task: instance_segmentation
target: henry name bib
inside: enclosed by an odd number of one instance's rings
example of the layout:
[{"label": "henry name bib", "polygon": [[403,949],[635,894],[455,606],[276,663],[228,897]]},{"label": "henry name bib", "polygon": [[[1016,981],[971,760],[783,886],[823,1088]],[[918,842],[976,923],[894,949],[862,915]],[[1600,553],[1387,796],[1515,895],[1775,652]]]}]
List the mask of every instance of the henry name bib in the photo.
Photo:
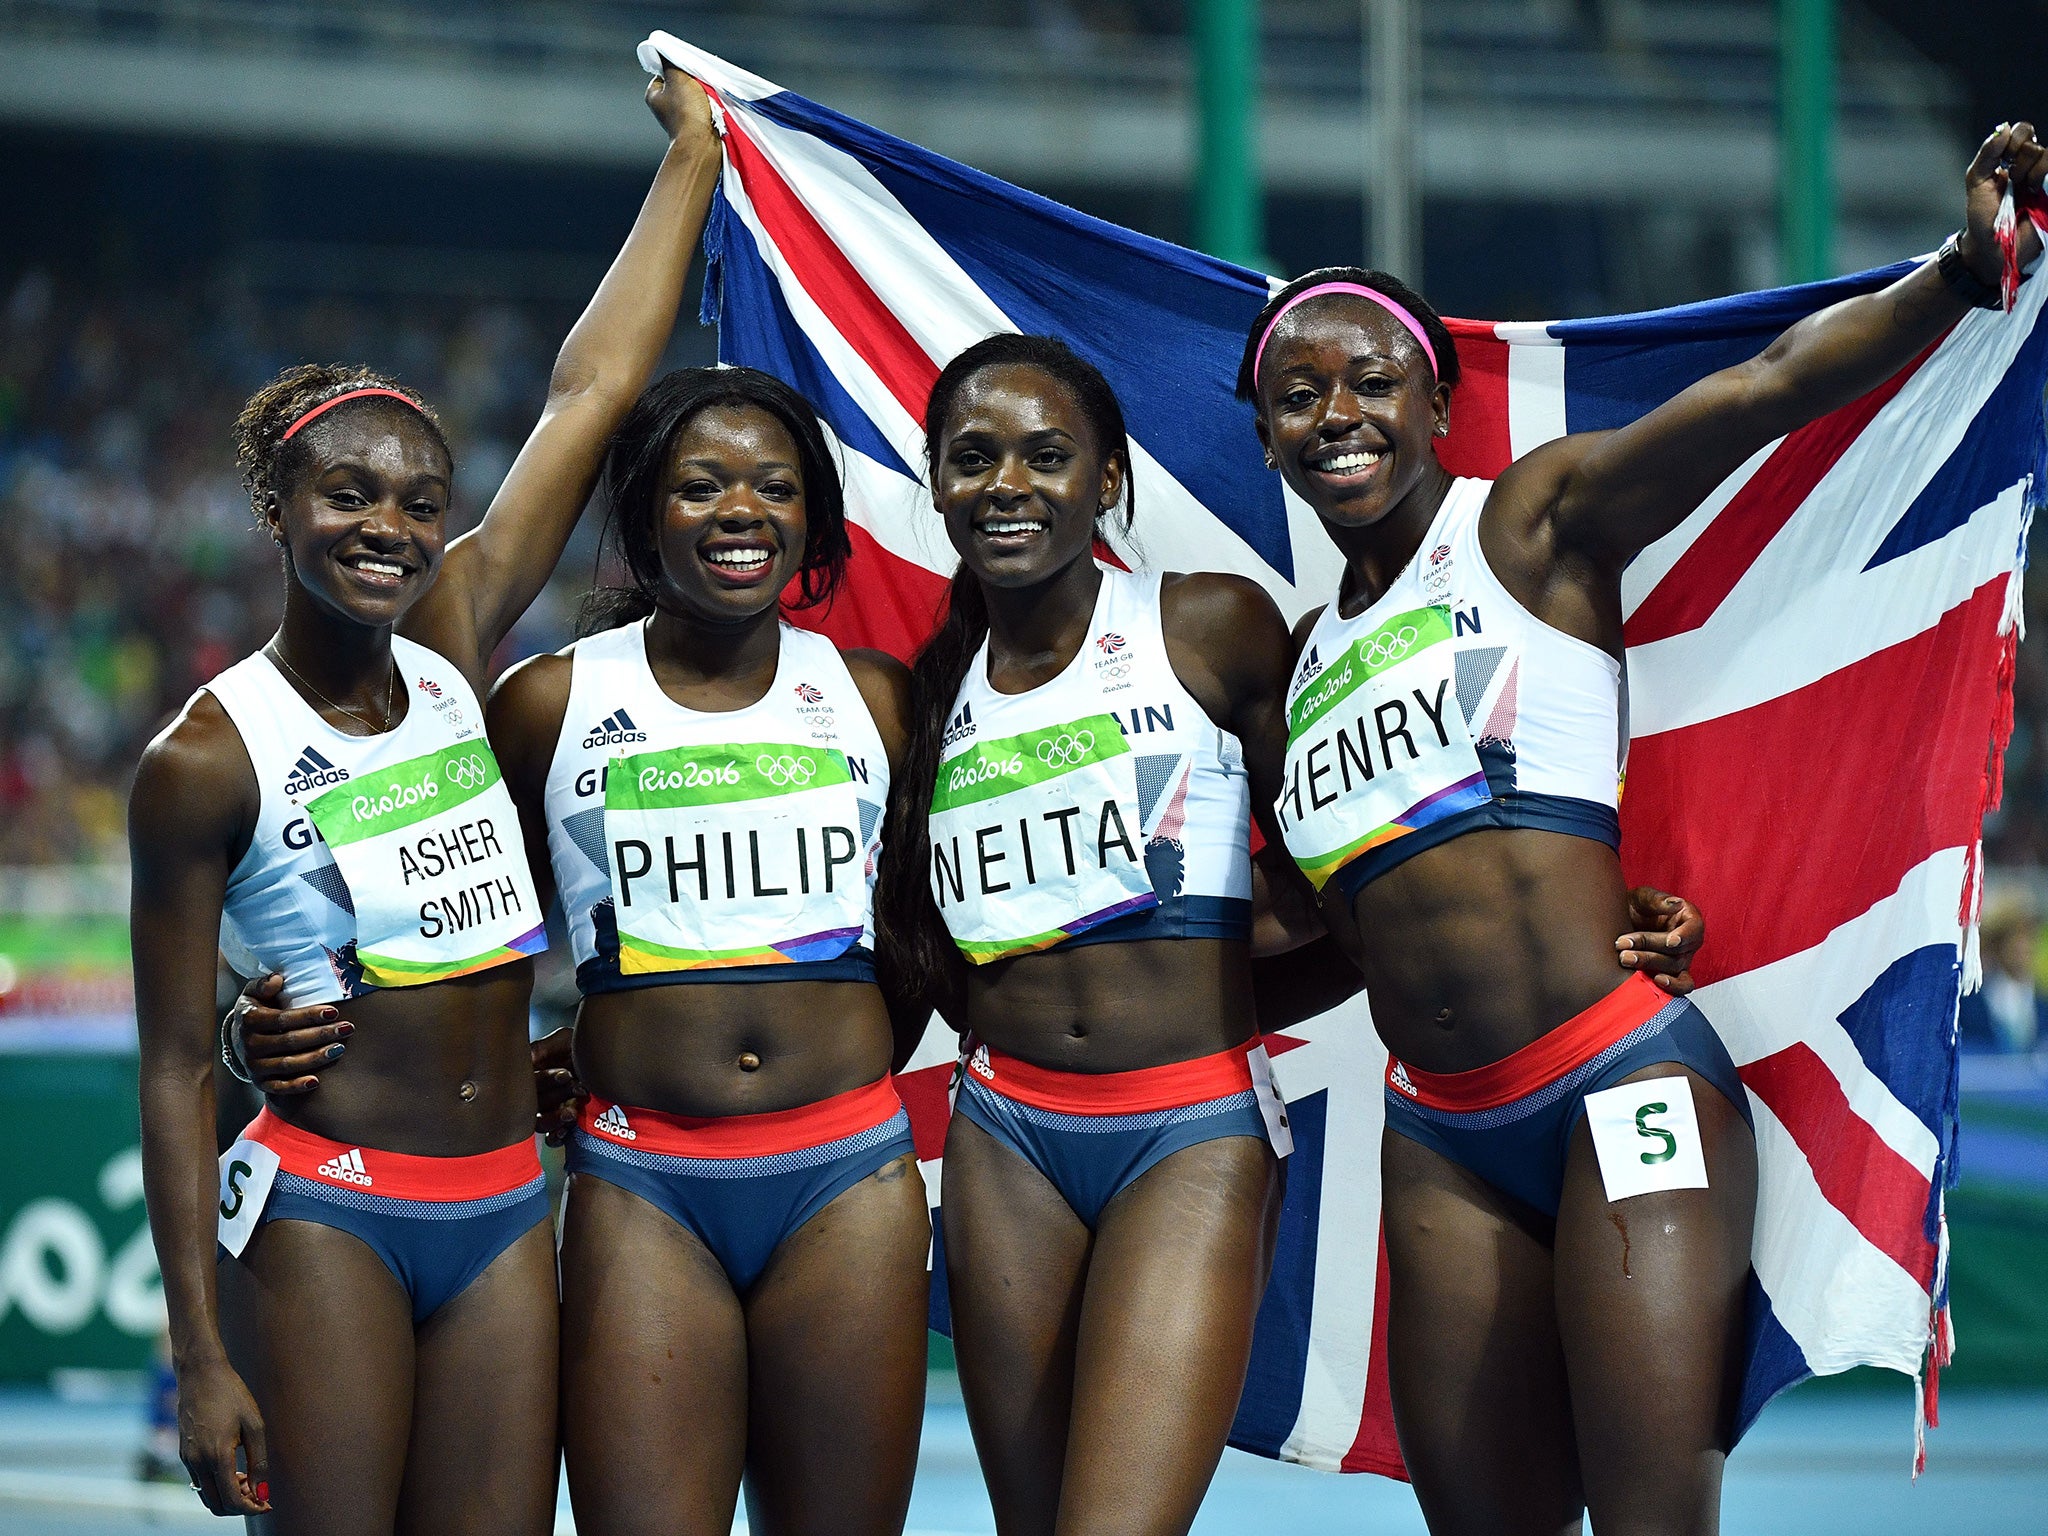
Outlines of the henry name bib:
[{"label": "henry name bib", "polygon": [[834,959],[861,939],[869,906],[861,807],[844,751],[812,743],[756,742],[688,746],[612,758],[604,779],[604,819],[622,976]]},{"label": "henry name bib", "polygon": [[1318,889],[1339,869],[1373,849],[1488,801],[1488,782],[1460,705],[1456,688],[1452,617],[1448,609],[1433,604],[1381,617],[1335,656],[1298,678],[1290,691],[1285,772],[1277,813],[1289,852]]},{"label": "henry name bib", "polygon": [[518,817],[488,744],[479,735],[336,785],[306,802],[304,808],[330,850],[351,897],[356,925],[356,957],[367,980],[380,988],[422,985],[497,965],[544,948],[544,922],[526,860]]},{"label": "henry name bib", "polygon": [[1141,852],[1141,823],[1133,754],[1115,718],[1103,712],[994,740],[975,740],[940,763],[931,810],[932,882],[940,910],[960,951],[976,964],[1050,947],[1100,924],[1158,905]]}]

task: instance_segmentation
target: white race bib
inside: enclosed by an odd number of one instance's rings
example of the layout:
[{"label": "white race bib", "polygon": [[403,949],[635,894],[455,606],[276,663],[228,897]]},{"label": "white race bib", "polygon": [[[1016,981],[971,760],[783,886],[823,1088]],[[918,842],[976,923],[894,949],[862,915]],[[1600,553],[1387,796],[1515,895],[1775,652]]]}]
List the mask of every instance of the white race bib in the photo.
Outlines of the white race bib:
[{"label": "white race bib", "polygon": [[1251,1074],[1255,1095],[1267,1128],[1269,1140],[1277,1157],[1285,1158],[1291,1154],[1293,1145],[1287,1107],[1273,1076],[1269,1054],[1264,1044],[1260,1042],[1247,1053],[1247,1064]]},{"label": "white race bib", "polygon": [[219,1158],[220,1175],[218,1241],[230,1254],[240,1257],[258,1225],[281,1161],[277,1153],[261,1142],[245,1139],[239,1140]]},{"label": "white race bib", "polygon": [[356,954],[366,980],[379,988],[421,985],[501,964],[545,949],[544,921],[528,868],[518,817],[488,744],[474,738],[327,789],[305,807],[331,851],[350,893],[356,920]]},{"label": "white race bib", "polygon": [[1289,852],[1318,889],[1339,869],[1375,847],[1484,803],[1492,798],[1456,693],[1452,622],[1446,609],[1429,605],[1400,614],[1358,640],[1293,694],[1288,708],[1289,736],[1278,815]]},{"label": "white race bib", "polygon": [[604,822],[622,974],[649,974],[719,967],[833,960],[859,941],[866,923],[868,883],[860,807],[845,754],[837,748],[769,742],[685,747],[614,758],[606,771]]},{"label": "white race bib", "polygon": [[1628,1083],[1585,1096],[1584,1107],[1609,1202],[1655,1191],[1709,1187],[1690,1080],[1680,1074]]},{"label": "white race bib", "polygon": [[1084,930],[1158,905],[1143,859],[1143,838],[1133,756],[1116,719],[1105,713],[1009,737],[976,742],[940,763],[931,809],[932,883],[940,911],[962,955],[977,964],[1048,948]]}]

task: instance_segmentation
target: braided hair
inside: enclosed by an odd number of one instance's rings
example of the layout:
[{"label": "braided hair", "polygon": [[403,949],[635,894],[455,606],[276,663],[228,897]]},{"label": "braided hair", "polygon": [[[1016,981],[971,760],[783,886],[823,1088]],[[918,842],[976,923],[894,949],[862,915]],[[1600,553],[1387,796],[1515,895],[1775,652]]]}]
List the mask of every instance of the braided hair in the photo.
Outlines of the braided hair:
[{"label": "braided hair", "polygon": [[[308,412],[344,394],[367,389],[389,390],[400,395],[413,406],[452,465],[453,456],[437,414],[416,391],[362,364],[295,364],[252,394],[235,420],[233,431],[237,459],[253,513],[260,524],[280,502],[284,488],[309,465],[312,455],[303,433],[286,438],[287,431]],[[386,406],[387,400],[373,398],[339,407]]]}]

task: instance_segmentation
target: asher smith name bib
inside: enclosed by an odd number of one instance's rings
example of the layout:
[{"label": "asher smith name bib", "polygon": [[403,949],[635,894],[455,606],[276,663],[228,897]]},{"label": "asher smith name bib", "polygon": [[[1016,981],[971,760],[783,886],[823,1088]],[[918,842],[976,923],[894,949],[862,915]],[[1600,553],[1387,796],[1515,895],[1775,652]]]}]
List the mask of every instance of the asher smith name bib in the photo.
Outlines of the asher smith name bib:
[{"label": "asher smith name bib", "polygon": [[543,917],[528,869],[517,816],[490,747],[478,736],[329,787],[304,805],[349,889],[356,918],[356,957],[366,980],[379,987],[422,985],[494,966],[545,947]]}]

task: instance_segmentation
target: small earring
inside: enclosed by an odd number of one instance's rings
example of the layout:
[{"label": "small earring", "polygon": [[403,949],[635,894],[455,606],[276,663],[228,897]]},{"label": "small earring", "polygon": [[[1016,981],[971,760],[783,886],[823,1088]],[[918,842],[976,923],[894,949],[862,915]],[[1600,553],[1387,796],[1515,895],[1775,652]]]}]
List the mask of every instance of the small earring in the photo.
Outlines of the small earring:
[{"label": "small earring", "polygon": [[1269,450],[1263,454],[1265,467],[1269,470],[1273,470],[1277,469],[1277,462],[1273,454]]}]

